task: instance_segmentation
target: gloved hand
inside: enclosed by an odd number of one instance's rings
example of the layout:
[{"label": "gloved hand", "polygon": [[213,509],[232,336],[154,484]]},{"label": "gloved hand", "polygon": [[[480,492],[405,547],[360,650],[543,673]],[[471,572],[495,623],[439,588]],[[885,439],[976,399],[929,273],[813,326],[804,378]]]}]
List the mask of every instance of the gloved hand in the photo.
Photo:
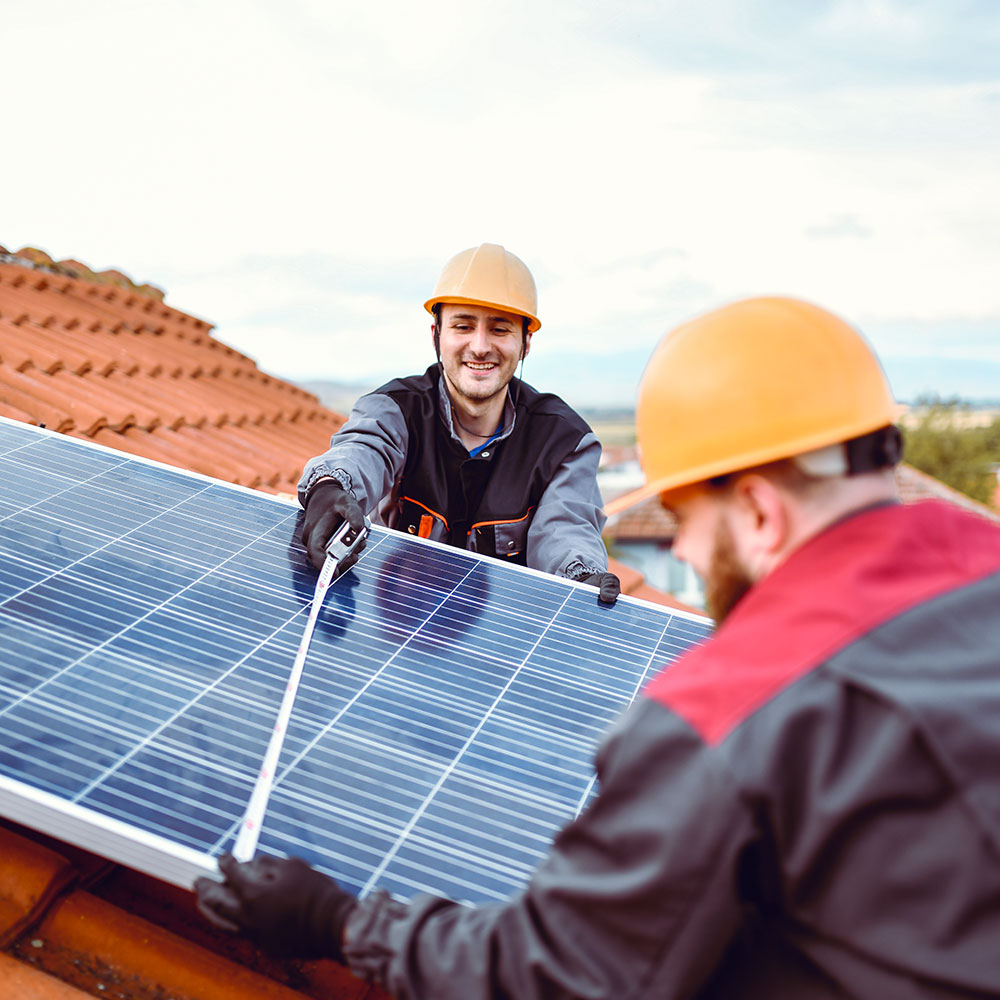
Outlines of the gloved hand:
[{"label": "gloved hand", "polygon": [[199,911],[216,927],[232,932],[244,932],[263,949],[277,956],[309,958],[329,957],[343,963],[342,938],[346,920],[357,901],[333,880],[314,869],[301,858],[280,859],[268,856],[259,856],[241,864],[229,853],[219,856],[218,865],[226,879],[221,883],[202,876],[194,882]]},{"label": "gloved hand", "polygon": [[[319,482],[309,491],[301,539],[315,568],[321,571],[326,557],[326,546],[341,523],[346,520],[356,530],[360,531],[364,525],[364,513],[359,503],[335,479],[326,479]],[[338,568],[338,574],[343,573],[354,564],[365,545],[365,539],[361,544]]]},{"label": "gloved hand", "polygon": [[620,580],[615,574],[608,572],[594,573],[581,577],[580,581],[599,588],[598,600],[603,604],[614,605],[620,593]]}]

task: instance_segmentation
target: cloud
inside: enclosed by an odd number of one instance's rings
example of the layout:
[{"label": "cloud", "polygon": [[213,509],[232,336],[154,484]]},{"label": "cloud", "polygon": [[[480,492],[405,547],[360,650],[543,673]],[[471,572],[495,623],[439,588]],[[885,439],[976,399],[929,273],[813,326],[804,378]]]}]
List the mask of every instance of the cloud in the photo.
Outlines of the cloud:
[{"label": "cloud", "polygon": [[841,238],[868,239],[873,235],[872,230],[863,224],[854,216],[848,213],[838,213],[828,218],[827,222],[807,226],[804,231],[807,237],[813,239],[834,239]]},{"label": "cloud", "polygon": [[996,52],[1000,46],[1000,12],[991,0],[821,0],[807,4],[774,0],[707,0],[694,6],[681,0],[635,0],[626,17],[612,15],[603,3],[587,4],[589,32],[645,57],[652,64],[673,72],[709,73],[734,90],[780,93],[918,83],[957,84],[997,80]]},{"label": "cloud", "polygon": [[801,5],[781,0],[639,0],[626,6],[591,2],[502,0],[490,5],[389,0],[375,7],[322,0],[153,4],[117,0],[91,7],[56,0],[43,9],[22,4],[5,19],[8,77],[30,84],[30,100],[8,101],[4,130],[16,147],[17,179],[7,187],[0,243],[28,244],[164,286],[170,303],[216,322],[218,335],[278,374],[299,377],[423,369],[430,356],[422,304],[449,255],[484,241],[502,242],[526,261],[538,280],[543,325],[533,355],[539,367],[578,355],[606,368],[618,351],[648,352],[666,329],[696,313],[747,294],[787,293],[818,301],[868,328],[891,331],[915,325],[949,345],[955,326],[993,323],[1000,315],[995,243],[1000,224],[1000,75],[996,61],[1000,13],[992,2],[836,0]]}]

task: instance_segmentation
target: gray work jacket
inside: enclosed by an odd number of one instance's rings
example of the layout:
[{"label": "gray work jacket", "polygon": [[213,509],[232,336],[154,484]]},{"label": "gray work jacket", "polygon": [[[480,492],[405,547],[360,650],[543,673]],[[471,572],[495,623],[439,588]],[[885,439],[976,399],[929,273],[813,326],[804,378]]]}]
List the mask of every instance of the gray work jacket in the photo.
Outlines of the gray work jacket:
[{"label": "gray work jacket", "polygon": [[605,519],[596,479],[601,451],[600,443],[582,418],[557,396],[540,393],[516,378],[510,382],[500,435],[473,456],[454,430],[451,404],[436,364],[422,375],[397,379],[358,399],[347,423],[332,437],[330,450],[308,462],[298,488],[304,506],[311,486],[322,477],[334,477],[381,524],[572,579],[607,570],[607,555],[600,535]]}]

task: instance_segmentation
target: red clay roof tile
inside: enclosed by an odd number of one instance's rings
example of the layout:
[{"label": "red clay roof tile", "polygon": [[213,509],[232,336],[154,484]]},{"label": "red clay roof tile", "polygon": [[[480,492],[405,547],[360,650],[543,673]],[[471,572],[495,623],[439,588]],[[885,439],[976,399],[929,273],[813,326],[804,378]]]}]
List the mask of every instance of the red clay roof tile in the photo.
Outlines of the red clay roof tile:
[{"label": "red clay roof tile", "polygon": [[43,384],[32,378],[30,372],[39,373],[34,367],[27,372],[20,372],[0,362],[0,400],[16,407],[31,415],[37,422],[55,430],[64,431],[75,428],[92,433],[107,425],[107,418],[98,411],[84,404],[75,404],[67,400],[56,390],[46,375],[47,383]]},{"label": "red clay roof tile", "polygon": [[1000,511],[985,505],[948,486],[944,483],[912,466],[903,463],[896,469],[896,479],[901,499],[906,503],[932,498],[943,500],[952,503],[989,520],[1000,522]]},{"label": "red clay roof tile", "polygon": [[9,320],[0,318],[0,359],[19,371],[32,367],[39,368],[50,375],[63,367],[63,361],[58,351],[53,351],[33,345],[30,349],[25,346],[25,338],[21,327],[15,325]]},{"label": "red clay roof tile", "polygon": [[32,320],[27,320],[19,325],[22,332],[22,342],[28,347],[36,344],[41,348],[58,353],[66,369],[74,374],[83,375],[93,369],[102,375],[104,366],[98,357],[96,363],[88,344],[79,343],[81,338],[75,338],[64,331],[50,329],[43,323],[38,323]]},{"label": "red clay roof tile", "polygon": [[98,995],[157,1000],[167,997],[207,1000],[385,1000],[387,995],[351,975],[346,969],[331,962],[280,962],[259,952],[248,941],[215,931],[196,911],[191,893],[105,861],[71,846],[0,820],[0,991],[4,997],[29,997],[33,1000],[77,1000]]},{"label": "red clay roof tile", "polygon": [[33,1000],[88,1000],[90,995],[56,978],[15,959],[0,953],[0,983],[4,985],[5,995],[12,998],[23,998]]},{"label": "red clay roof tile", "polygon": [[24,370],[33,366],[49,374],[53,374],[65,366],[62,348],[54,347],[32,336],[31,328],[28,323],[17,325],[11,320],[0,318],[0,359],[19,370]]},{"label": "red clay roof tile", "polygon": [[35,379],[38,393],[58,393],[66,402],[67,407],[74,416],[79,430],[88,431],[89,427],[76,417],[74,406],[81,404],[102,415],[105,423],[113,429],[122,430],[128,427],[145,423],[139,416],[138,409],[118,394],[110,392],[102,385],[103,379],[99,376],[87,378],[62,370],[49,377],[35,369],[23,373]]},{"label": "red clay roof tile", "polygon": [[673,537],[676,527],[676,521],[661,505],[658,497],[653,497],[629,507],[611,516],[604,530],[605,537],[619,541],[644,539],[655,540],[668,540]]},{"label": "red clay roof tile", "polygon": [[16,420],[31,424],[38,425],[39,421],[31,414],[15,406],[3,401],[3,395],[2,388],[0,388],[0,415],[4,416],[10,419]]},{"label": "red clay roof tile", "polygon": [[116,394],[133,405],[138,404],[154,413],[157,421],[148,425],[149,429],[161,424],[171,427],[178,426],[186,421],[186,417],[182,409],[178,407],[171,393],[165,389],[160,380],[140,373],[129,375],[117,369],[109,373],[104,379],[107,390]]}]

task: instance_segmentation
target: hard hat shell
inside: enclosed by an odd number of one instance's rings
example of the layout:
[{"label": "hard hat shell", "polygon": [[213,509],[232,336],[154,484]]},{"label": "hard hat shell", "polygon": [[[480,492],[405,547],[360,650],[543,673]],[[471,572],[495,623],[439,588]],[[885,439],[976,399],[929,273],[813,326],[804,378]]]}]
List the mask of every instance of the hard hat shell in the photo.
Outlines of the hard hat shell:
[{"label": "hard hat shell", "polygon": [[444,266],[431,297],[424,306],[428,312],[433,312],[435,306],[442,303],[476,305],[496,308],[528,318],[528,332],[534,332],[542,326],[537,316],[537,291],[532,275],[523,261],[500,245],[485,243],[477,247],[464,250],[452,257]]},{"label": "hard hat shell", "polygon": [[640,385],[636,419],[639,450],[647,485],[629,496],[631,502],[715,477],[846,441],[893,423],[898,411],[879,361],[862,334],[823,308],[793,298],[765,297],[736,302],[680,325],[661,340],[648,363]]}]

